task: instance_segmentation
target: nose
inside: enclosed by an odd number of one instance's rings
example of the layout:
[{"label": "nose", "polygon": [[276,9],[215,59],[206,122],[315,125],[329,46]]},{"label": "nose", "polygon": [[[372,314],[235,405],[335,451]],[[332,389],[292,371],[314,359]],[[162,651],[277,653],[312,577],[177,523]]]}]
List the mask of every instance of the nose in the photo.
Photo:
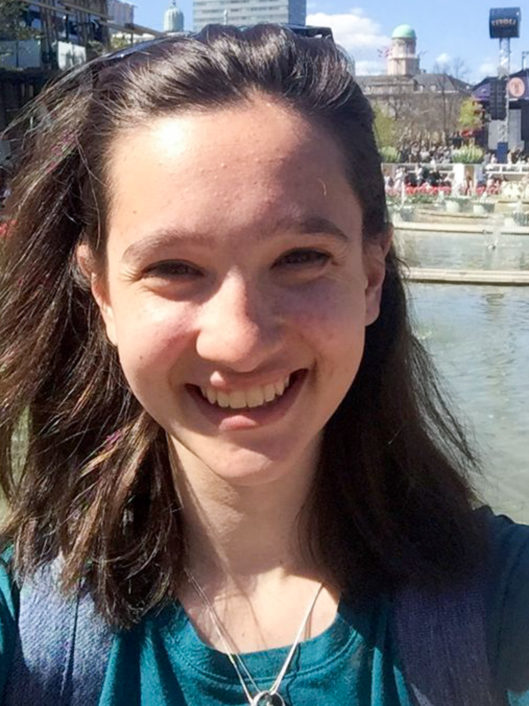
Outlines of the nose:
[{"label": "nose", "polygon": [[281,330],[280,317],[275,309],[274,299],[272,295],[261,289],[254,283],[245,281],[241,274],[234,274],[226,277],[209,299],[202,304],[199,316],[196,349],[199,356],[204,359],[237,372],[250,372],[256,370],[279,351],[281,344]]}]

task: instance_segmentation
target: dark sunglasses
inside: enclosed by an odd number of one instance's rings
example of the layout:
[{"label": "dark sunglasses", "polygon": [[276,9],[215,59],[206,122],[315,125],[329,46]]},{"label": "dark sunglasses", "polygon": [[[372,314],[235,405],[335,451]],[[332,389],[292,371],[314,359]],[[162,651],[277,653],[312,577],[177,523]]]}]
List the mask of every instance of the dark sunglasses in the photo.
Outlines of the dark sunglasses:
[{"label": "dark sunglasses", "polygon": [[[175,35],[167,35],[134,44],[123,49],[117,50],[101,57],[105,62],[111,62],[123,59],[127,57],[151,48],[157,45],[170,42],[182,38],[192,38],[197,36],[198,32],[181,32]],[[334,41],[332,31],[329,27],[318,27],[287,24],[283,24],[282,26],[299,36],[310,38],[322,39]],[[251,26],[240,26],[238,29],[244,30]]]}]

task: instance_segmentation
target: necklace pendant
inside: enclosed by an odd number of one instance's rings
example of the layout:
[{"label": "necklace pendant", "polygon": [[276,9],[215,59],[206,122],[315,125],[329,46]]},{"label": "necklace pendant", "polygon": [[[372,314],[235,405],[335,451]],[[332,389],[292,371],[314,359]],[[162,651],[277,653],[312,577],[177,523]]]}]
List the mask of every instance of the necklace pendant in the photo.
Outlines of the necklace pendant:
[{"label": "necklace pendant", "polygon": [[262,691],[257,694],[251,701],[251,706],[287,706],[283,698],[277,693],[271,693],[268,691]]}]

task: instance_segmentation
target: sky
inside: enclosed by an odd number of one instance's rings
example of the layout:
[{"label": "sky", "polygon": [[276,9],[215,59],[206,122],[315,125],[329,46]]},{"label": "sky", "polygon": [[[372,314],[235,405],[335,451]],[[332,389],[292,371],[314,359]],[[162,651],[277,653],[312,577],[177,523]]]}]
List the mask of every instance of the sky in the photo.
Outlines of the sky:
[{"label": "sky", "polygon": [[[385,73],[385,62],[380,53],[390,45],[392,31],[398,25],[404,23],[411,25],[417,34],[417,51],[420,56],[420,68],[431,72],[435,65],[445,65],[449,70],[463,59],[463,79],[475,84],[487,75],[496,75],[499,51],[498,40],[489,39],[488,21],[490,7],[519,6],[511,1],[492,3],[481,0],[374,0],[351,4],[348,0],[307,0],[307,24],[330,26],[337,42],[347,49],[355,59],[357,75]],[[135,0],[135,23],[162,30],[164,12],[171,5],[170,0]],[[521,52],[529,49],[529,10],[524,18],[524,5],[520,3],[522,11],[520,38],[511,40],[511,72],[521,68]],[[192,0],[177,0],[179,8],[184,12],[186,29],[192,29]],[[525,65],[529,66],[529,54]]]}]

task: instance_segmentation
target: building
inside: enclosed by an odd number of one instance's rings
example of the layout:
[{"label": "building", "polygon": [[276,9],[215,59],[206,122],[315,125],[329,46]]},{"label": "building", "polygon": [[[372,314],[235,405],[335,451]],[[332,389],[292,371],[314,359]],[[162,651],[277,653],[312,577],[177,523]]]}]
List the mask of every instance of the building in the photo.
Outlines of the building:
[{"label": "building", "polygon": [[119,48],[123,45],[138,43],[152,39],[163,34],[163,33],[153,29],[136,24],[134,20],[134,11],[135,5],[119,0],[107,0],[108,4],[108,13],[111,19],[106,22],[111,38],[111,46],[114,48]]},{"label": "building", "polygon": [[392,34],[392,43],[387,64],[387,74],[391,76],[413,76],[420,73],[419,63],[419,59],[416,53],[416,34],[413,28],[405,23],[395,28]]},{"label": "building", "polygon": [[401,24],[393,30],[391,47],[386,53],[387,66],[385,74],[357,76],[357,81],[372,104],[397,121],[400,138],[407,141],[436,134],[440,141],[456,131],[462,102],[471,95],[471,87],[465,82],[446,73],[429,73],[421,70],[419,57],[417,53],[417,36],[414,29],[406,24]]},{"label": "building", "polygon": [[205,25],[210,23],[231,24],[242,26],[265,22],[270,22],[282,24],[290,23],[304,26],[306,22],[306,0],[193,0],[194,30],[198,31]]},{"label": "building", "polygon": [[[517,72],[510,74],[506,81],[505,87],[507,92],[509,109],[508,116],[508,149],[529,152],[529,69],[525,68]],[[490,111],[491,85],[496,77],[487,77],[472,88],[472,95],[486,110]],[[495,150],[499,141],[501,141],[501,120],[489,120],[487,127],[487,145],[490,150]]]},{"label": "building", "polygon": [[108,0],[108,13],[111,19],[110,28],[116,25],[121,28],[126,27],[134,23],[134,5],[127,2],[122,2],[118,0]]},{"label": "building", "polygon": [[[5,27],[0,44],[0,131],[7,126],[28,100],[34,97],[46,82],[58,72],[86,61],[109,44],[109,32],[105,22],[109,19],[106,0],[77,0],[71,3],[66,0],[60,3],[56,0],[46,0],[46,2],[24,2],[26,6],[21,17],[21,24],[14,29],[15,36],[10,37]],[[4,143],[3,150],[4,156],[7,149]]]},{"label": "building", "polygon": [[164,32],[171,33],[176,33],[184,31],[184,16],[182,11],[177,6],[176,0],[172,0],[171,5],[165,13],[163,26]]},{"label": "building", "polygon": [[[120,30],[131,38],[148,30],[154,36],[162,33],[134,25],[133,5],[119,0],[21,0],[24,8],[18,23],[2,24],[2,3],[0,2],[0,95],[0,131],[4,130],[26,103],[34,97],[48,81],[60,72],[82,63],[111,48],[111,33]],[[9,157],[9,143],[0,140],[0,165]]]}]

